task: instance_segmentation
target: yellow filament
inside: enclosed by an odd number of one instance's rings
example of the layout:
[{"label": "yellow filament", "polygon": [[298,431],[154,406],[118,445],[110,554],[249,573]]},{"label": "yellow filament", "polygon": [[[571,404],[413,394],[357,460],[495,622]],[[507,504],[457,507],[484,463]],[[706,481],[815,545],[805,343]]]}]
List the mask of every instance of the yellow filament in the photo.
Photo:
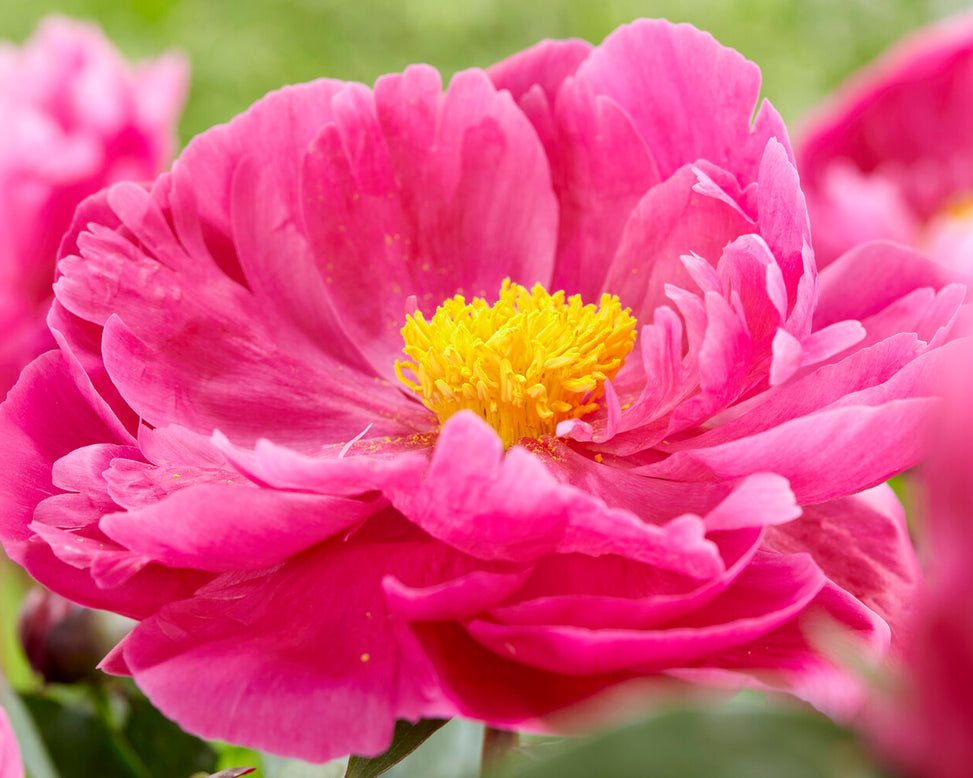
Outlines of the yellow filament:
[{"label": "yellow filament", "polygon": [[491,306],[479,297],[468,303],[460,294],[444,302],[428,322],[419,310],[408,316],[402,332],[407,360],[394,364],[397,375],[442,422],[463,408],[474,411],[496,429],[507,448],[523,437],[537,438],[554,432],[559,421],[580,417],[596,409],[605,381],[614,378],[635,343],[635,320],[614,295],[602,295],[599,305],[583,304],[578,294],[565,299],[563,290],[551,295],[538,283],[530,291],[508,279],[503,282],[498,302]]}]

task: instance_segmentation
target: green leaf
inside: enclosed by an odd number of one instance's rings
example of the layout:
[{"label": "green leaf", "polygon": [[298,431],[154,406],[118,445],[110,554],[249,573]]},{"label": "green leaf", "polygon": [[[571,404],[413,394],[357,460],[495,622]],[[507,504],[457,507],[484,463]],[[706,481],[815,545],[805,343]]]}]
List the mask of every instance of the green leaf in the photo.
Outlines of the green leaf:
[{"label": "green leaf", "polygon": [[190,775],[196,772],[213,772],[217,766],[217,757],[215,752],[207,743],[181,730],[178,725],[164,717],[146,698],[139,696],[129,700],[129,714],[124,725],[123,734],[134,751],[148,768],[152,778],[170,778]]},{"label": "green leaf", "polygon": [[206,741],[214,750],[217,756],[215,769],[217,775],[221,771],[242,766],[254,766],[254,772],[250,773],[251,778],[265,778],[263,768],[263,759],[260,753],[254,750],[241,746],[234,745],[219,741]]},{"label": "green leaf", "polygon": [[62,778],[88,778],[95,769],[100,778],[133,778],[137,775],[116,748],[111,733],[102,720],[86,710],[68,706],[40,694],[22,694],[22,699],[32,718]]},{"label": "green leaf", "polygon": [[441,719],[423,719],[415,723],[404,721],[397,721],[392,742],[388,750],[379,756],[372,758],[351,756],[344,778],[373,778],[382,774],[410,754],[448,721]]},{"label": "green leaf", "polygon": [[615,778],[777,778],[877,778],[886,775],[871,760],[853,733],[838,726],[822,715],[803,710],[779,710],[701,709],[664,712],[644,721],[581,741],[547,761],[522,767],[511,774],[516,778],[589,778],[598,774]]},{"label": "green leaf", "polygon": [[21,699],[7,684],[2,675],[0,675],[0,705],[6,712],[15,734],[27,774],[35,778],[59,778],[57,771],[27,708]]}]

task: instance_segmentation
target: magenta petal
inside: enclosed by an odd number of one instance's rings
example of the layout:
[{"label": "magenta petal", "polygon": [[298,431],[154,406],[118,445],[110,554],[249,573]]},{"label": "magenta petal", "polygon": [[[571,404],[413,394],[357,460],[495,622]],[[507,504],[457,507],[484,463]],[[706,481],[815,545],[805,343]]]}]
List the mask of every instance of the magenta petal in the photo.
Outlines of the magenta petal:
[{"label": "magenta petal", "polygon": [[918,595],[922,588],[922,575],[906,528],[903,510],[889,486],[883,485],[872,490],[806,507],[800,520],[771,529],[766,537],[768,546],[787,553],[806,551],[815,557],[830,580],[873,610],[889,624],[896,653],[901,653],[902,645],[909,640],[910,618]]},{"label": "magenta petal", "polygon": [[373,95],[362,87],[349,86],[334,97],[335,123],[325,126],[306,153],[302,183],[303,218],[316,257],[327,257],[327,265],[316,269],[325,276],[330,297],[348,334],[364,349],[380,374],[391,375],[391,364],[400,352],[406,298],[416,295],[419,307],[429,316],[443,300],[457,293],[494,298],[505,276],[529,286],[538,281],[548,282],[552,269],[557,217],[547,161],[537,135],[506,93],[498,93],[481,71],[459,73],[442,96],[436,71],[418,65],[402,74],[379,79]]},{"label": "magenta petal", "polygon": [[736,208],[719,199],[699,194],[694,188],[698,180],[698,172],[689,166],[678,169],[671,178],[649,190],[629,216],[616,254],[611,263],[605,287],[618,295],[639,320],[647,320],[658,307],[667,303],[665,285],[672,284],[685,289],[694,287],[680,258],[684,254],[694,253],[716,263],[725,245],[740,235],[754,231],[754,225]]},{"label": "magenta petal", "polygon": [[[382,575],[392,574],[411,582],[436,582],[434,571],[462,567],[439,546],[407,544],[389,547],[331,542],[268,572],[222,575],[188,601],[174,602],[136,627],[121,646],[124,667],[159,708],[188,731],[312,761],[325,761],[349,752],[373,756],[387,748],[396,719],[449,715],[422,660],[388,617],[380,586]],[[207,673],[199,674],[200,663],[207,665]]]},{"label": "magenta petal", "polygon": [[591,557],[613,554],[668,570],[674,570],[689,576],[702,578],[717,575],[724,570],[717,548],[705,538],[706,526],[700,517],[689,514],[675,518],[661,526],[646,523],[627,511],[608,509],[592,498],[578,492],[570,503],[571,516],[561,541],[556,548],[559,553],[579,552]]},{"label": "magenta petal", "polygon": [[[16,386],[12,388],[0,409],[0,463],[9,472],[18,474],[17,478],[5,479],[0,488],[0,534],[5,552],[17,562],[23,558],[26,543],[31,534],[28,528],[36,505],[53,491],[51,472],[55,461],[74,449],[85,447],[90,444],[115,438],[79,393],[60,354],[49,351],[25,368]],[[72,420],[67,427],[62,421],[66,412]]]},{"label": "magenta petal", "polygon": [[392,492],[389,496],[394,506],[426,532],[461,551],[483,560],[528,561],[557,547],[568,521],[568,514],[561,488],[537,458],[516,446],[504,455],[502,443],[494,430],[472,412],[462,411],[447,420],[440,433],[432,460],[420,486]]},{"label": "magenta petal", "polygon": [[100,352],[101,333],[100,328],[71,314],[55,299],[48,314],[48,326],[64,357],[71,375],[79,389],[106,424],[121,439],[134,439],[133,431],[138,427],[138,417],[125,402],[107,374]]},{"label": "magenta petal", "polygon": [[658,628],[698,609],[727,589],[747,566],[760,546],[761,531],[751,530],[711,533],[707,538],[716,545],[726,568],[704,582],[681,574],[634,563],[619,557],[584,558],[578,555],[547,558],[540,563],[529,581],[508,603],[491,609],[489,615],[500,623],[525,626],[566,625],[596,630],[638,629],[643,630]]},{"label": "magenta petal", "polygon": [[288,86],[268,94],[226,125],[220,125],[194,139],[185,149],[173,171],[173,192],[174,219],[181,240],[196,258],[210,256],[218,268],[229,277],[243,283],[244,279],[237,258],[231,221],[231,182],[238,163],[245,154],[258,155],[262,166],[273,173],[278,191],[294,194],[299,191],[301,160],[298,151],[306,147],[324,124],[332,120],[331,97],[345,85],[329,79],[321,79],[305,84]]},{"label": "magenta petal", "polygon": [[586,41],[578,39],[565,40],[545,40],[488,68],[487,73],[496,87],[510,91],[515,101],[520,102],[522,96],[533,88],[539,87],[546,96],[549,103],[553,103],[562,82],[576,71],[578,67],[589,55],[593,47]]},{"label": "magenta petal", "polygon": [[466,626],[473,638],[500,655],[510,655],[530,666],[571,675],[605,674],[630,668],[659,669],[691,663],[710,653],[755,640],[794,617],[814,598],[822,586],[823,578],[810,557],[794,557],[751,563],[729,590],[692,614],[664,628],[644,632],[605,629],[596,631],[572,627],[532,627],[505,625],[475,620]]},{"label": "magenta petal", "polygon": [[759,68],[731,49],[722,47],[711,36],[688,25],[673,25],[663,20],[642,20],[617,29],[594,51],[577,71],[576,77],[587,82],[594,93],[607,96],[627,111],[658,163],[663,178],[669,177],[681,166],[701,158],[742,174],[740,179],[756,180],[756,169],[771,131],[786,143],[781,124],[770,129],[766,118],[751,131],[750,120],[757,102],[760,82]]},{"label": "magenta petal", "polygon": [[398,618],[410,621],[435,621],[468,619],[500,602],[520,588],[532,572],[532,567],[508,572],[491,572],[482,570],[433,586],[420,589],[407,586],[391,576],[382,581],[389,611]]},{"label": "magenta petal", "polygon": [[258,441],[252,453],[233,448],[222,436],[216,435],[217,445],[224,449],[237,467],[253,480],[280,489],[292,489],[329,495],[356,496],[372,491],[411,491],[428,465],[429,453],[395,445],[400,441],[392,441],[387,447],[369,439],[363,440],[363,446],[368,449],[374,446],[390,455],[386,457],[362,455],[352,449],[348,456],[340,456],[341,452],[332,450],[317,456],[303,454],[265,440]]},{"label": "magenta petal", "polygon": [[171,567],[187,567],[218,572],[257,569],[281,563],[294,554],[358,523],[377,509],[373,502],[290,493],[282,493],[241,485],[203,484],[178,490],[161,501],[128,512],[108,514],[99,523],[105,534],[133,551]]},{"label": "magenta petal", "polygon": [[[677,452],[660,464],[639,468],[640,473],[654,477],[687,480],[714,480],[739,477],[758,471],[777,472],[787,478],[800,503],[818,502],[875,485],[921,460],[926,448],[923,432],[937,403],[935,398],[914,398],[893,401],[878,407],[842,407],[787,421],[763,432],[712,447]],[[844,442],[864,439],[871,441],[870,448],[863,450]]]},{"label": "magenta petal", "polygon": [[705,516],[706,531],[727,530],[787,523],[801,515],[801,509],[797,504],[786,479],[773,473],[758,473],[743,480],[726,499]]},{"label": "magenta petal", "polygon": [[802,335],[809,331],[813,305],[812,299],[801,299],[798,282],[805,273],[805,254],[810,253],[811,241],[810,226],[804,197],[800,189],[798,173],[789,157],[789,149],[774,139],[768,141],[760,162],[757,195],[761,232],[781,268],[790,300],[796,307],[792,332]]},{"label": "magenta petal", "polygon": [[611,99],[595,94],[584,80],[569,78],[558,93],[548,149],[551,158],[553,183],[560,203],[557,267],[552,286],[591,301],[598,299],[607,266],[615,250],[629,214],[647,190],[659,183],[660,176],[651,152],[624,110]]},{"label": "magenta petal", "polygon": [[845,319],[863,319],[877,313],[913,290],[925,287],[939,289],[950,280],[948,271],[909,248],[886,242],[876,242],[854,248],[823,271],[820,277],[820,300],[815,313],[816,328]]}]

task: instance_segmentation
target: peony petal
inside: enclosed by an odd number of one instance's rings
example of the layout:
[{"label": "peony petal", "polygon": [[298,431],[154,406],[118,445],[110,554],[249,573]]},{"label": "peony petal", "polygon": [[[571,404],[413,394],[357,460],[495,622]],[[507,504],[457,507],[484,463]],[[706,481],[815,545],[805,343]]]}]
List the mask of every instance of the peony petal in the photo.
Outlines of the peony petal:
[{"label": "peony petal", "polygon": [[717,547],[725,568],[717,575],[704,581],[612,556],[587,558],[577,555],[547,557],[539,562],[532,576],[525,586],[504,604],[489,611],[490,616],[500,623],[525,626],[567,625],[589,629],[619,629],[640,630],[653,629],[693,612],[727,589],[749,564],[760,545],[761,531],[749,529],[744,531],[715,532],[706,536]]},{"label": "peony petal", "polygon": [[379,374],[391,377],[394,359],[401,354],[405,299],[414,294],[427,317],[443,301],[457,293],[494,299],[505,276],[528,286],[550,280],[557,218],[546,157],[534,131],[506,93],[497,93],[483,72],[467,71],[456,75],[445,95],[440,95],[438,74],[432,69],[418,66],[399,76],[387,76],[377,82],[374,97],[362,87],[349,86],[333,98],[336,122],[326,126],[307,150],[302,181],[302,204],[305,227],[316,257],[328,259],[324,269],[330,298],[349,336],[365,351]]},{"label": "peony petal", "polygon": [[516,656],[519,662],[535,667],[571,675],[594,675],[637,669],[643,672],[692,663],[711,653],[754,641],[794,617],[816,596],[823,583],[823,577],[808,555],[754,561],[723,594],[679,621],[662,629],[647,631],[631,631],[616,629],[589,630],[576,627],[537,627],[505,625],[475,619],[466,626],[473,638],[498,654]]},{"label": "peony petal", "polygon": [[561,488],[537,458],[516,446],[504,456],[502,443],[494,430],[472,412],[460,411],[443,425],[427,472],[418,488],[388,490],[388,495],[395,507],[429,534],[463,552],[484,560],[527,561],[556,548],[568,523],[569,514]]},{"label": "peony petal", "polygon": [[[121,646],[122,658],[113,660],[113,668],[125,667],[160,710],[190,732],[218,737],[310,761],[324,761],[349,752],[374,756],[388,747],[395,720],[450,715],[453,707],[442,701],[422,659],[388,615],[379,581],[391,574],[411,585],[435,584],[444,577],[469,572],[469,564],[437,543],[364,544],[330,541],[271,571],[223,575],[196,593],[194,599],[172,603],[154,617],[139,624]],[[183,691],[190,686],[196,691],[191,697]],[[200,676],[200,662],[210,669]]]},{"label": "peony petal", "polygon": [[171,567],[184,567],[219,572],[256,569],[278,565],[294,554],[357,524],[380,508],[382,503],[290,493],[281,493],[227,482],[220,485],[205,483],[178,489],[164,499],[134,510],[106,515],[99,524],[106,535],[136,553]]},{"label": "peony petal", "polygon": [[912,612],[923,583],[922,576],[906,526],[904,512],[889,486],[881,485],[871,490],[807,507],[798,521],[772,528],[767,535],[767,546],[785,553],[806,552],[816,557],[829,580],[877,613],[891,628],[894,652],[901,656],[902,646],[909,641]]},{"label": "peony petal", "polygon": [[754,225],[735,208],[728,206],[723,200],[701,195],[693,189],[698,180],[696,172],[689,166],[679,169],[671,178],[649,190],[630,214],[605,283],[605,288],[618,295],[624,305],[629,306],[640,321],[648,319],[658,307],[667,303],[665,284],[671,284],[685,289],[694,287],[681,260],[682,255],[693,253],[715,264],[727,244],[739,236],[754,231]]},{"label": "peony petal", "polygon": [[[774,471],[787,478],[799,502],[803,504],[821,501],[876,485],[920,461],[926,450],[923,431],[938,404],[935,398],[913,398],[892,401],[877,407],[845,406],[786,421],[763,432],[714,446],[677,452],[659,464],[638,468],[636,472],[654,477],[684,480],[710,480],[739,477],[758,471]],[[865,439],[872,443],[866,451],[849,443]]]}]

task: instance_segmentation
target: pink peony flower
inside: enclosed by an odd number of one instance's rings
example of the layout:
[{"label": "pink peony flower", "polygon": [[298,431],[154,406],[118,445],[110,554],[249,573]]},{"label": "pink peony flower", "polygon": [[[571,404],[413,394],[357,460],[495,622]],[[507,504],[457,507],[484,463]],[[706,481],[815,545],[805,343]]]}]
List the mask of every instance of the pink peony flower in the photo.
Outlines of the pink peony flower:
[{"label": "pink peony flower", "polygon": [[835,96],[818,108],[807,121],[797,146],[798,165],[808,201],[819,267],[831,262],[846,250],[867,240],[888,239],[911,245],[969,277],[973,270],[973,14],[942,21],[904,40],[838,90]]},{"label": "pink peony flower", "polygon": [[366,86],[322,80],[273,92],[237,118],[198,137],[151,187],[120,183],[85,202],[63,244],[50,325],[60,348],[32,362],[0,410],[0,533],[7,553],[57,592],[140,621],[103,664],[110,672],[130,674],[163,711],[191,731],[311,760],[383,751],[397,719],[462,715],[508,729],[551,730],[557,712],[628,681],[649,677],[789,691],[838,716],[859,703],[858,684],[816,648],[807,631],[826,619],[840,624],[874,657],[883,657],[919,579],[898,503],[882,481],[921,458],[923,424],[937,401],[926,384],[951,347],[942,345],[965,291],[940,280],[938,266],[906,250],[877,246],[859,249],[817,277],[804,202],[781,119],[766,102],[751,123],[760,83],[757,67],[690,26],[643,20],[613,32],[597,49],[581,41],[544,42],[489,70],[460,72],[445,91],[435,70],[420,65]]},{"label": "pink peony flower", "polygon": [[973,763],[973,707],[973,618],[969,606],[969,594],[973,578],[969,562],[973,553],[973,493],[970,482],[973,465],[969,442],[973,426],[973,412],[969,400],[973,385],[973,343],[968,343],[949,371],[947,393],[948,402],[937,430],[937,447],[922,471],[927,500],[926,534],[930,587],[916,614],[915,635],[908,647],[899,698],[881,700],[887,707],[870,716],[880,745],[908,774],[931,778],[966,778]]},{"label": "pink peony flower", "polygon": [[79,201],[103,187],[125,179],[148,180],[156,176],[171,157],[175,139],[174,130],[186,89],[186,65],[180,57],[171,54],[132,69],[95,27],[55,17],[44,20],[34,35],[22,48],[0,43],[0,224],[0,395],[7,393],[24,365],[53,344],[43,320],[50,303],[56,250]]},{"label": "pink peony flower", "polygon": [[4,709],[0,706],[0,778],[24,778],[24,769],[18,745]]}]

